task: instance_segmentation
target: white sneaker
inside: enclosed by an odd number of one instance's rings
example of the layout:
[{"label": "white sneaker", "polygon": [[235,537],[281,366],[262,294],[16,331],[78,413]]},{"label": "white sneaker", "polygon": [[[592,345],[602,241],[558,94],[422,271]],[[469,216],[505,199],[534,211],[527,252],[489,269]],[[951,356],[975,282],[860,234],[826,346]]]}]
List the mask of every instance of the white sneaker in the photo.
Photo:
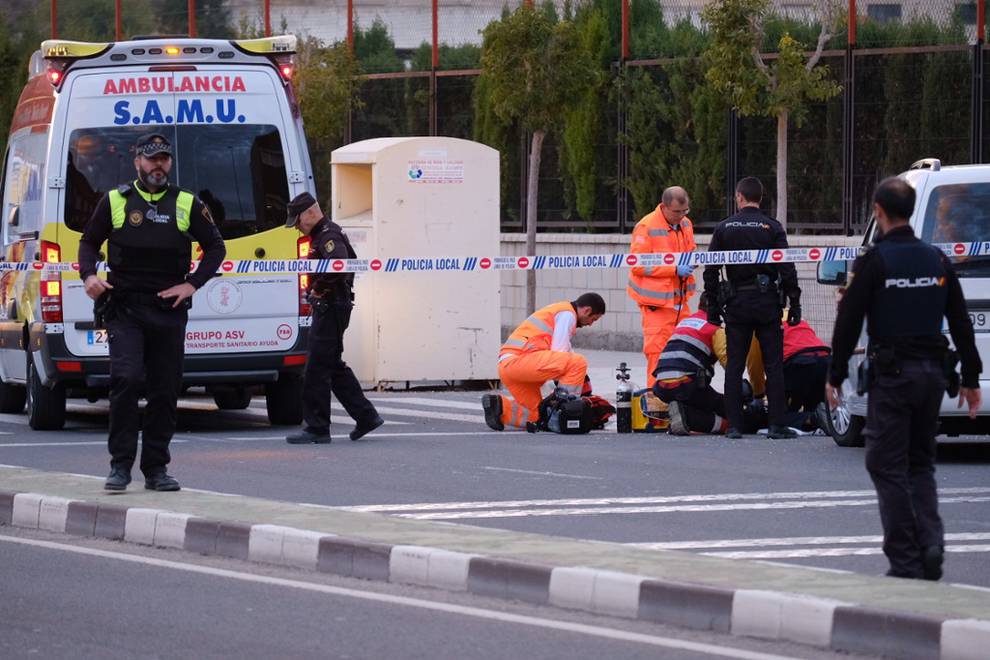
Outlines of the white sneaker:
[{"label": "white sneaker", "polygon": [[690,435],[691,432],[687,424],[686,413],[683,402],[673,401],[668,404],[669,424],[669,433],[673,435],[684,436]]}]

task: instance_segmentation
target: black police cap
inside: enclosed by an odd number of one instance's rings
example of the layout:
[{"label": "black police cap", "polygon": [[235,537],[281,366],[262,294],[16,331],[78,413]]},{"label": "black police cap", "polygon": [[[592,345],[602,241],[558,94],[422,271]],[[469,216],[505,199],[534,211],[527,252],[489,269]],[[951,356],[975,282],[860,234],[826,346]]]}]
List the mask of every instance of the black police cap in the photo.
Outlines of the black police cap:
[{"label": "black police cap", "polygon": [[157,133],[152,133],[141,136],[135,144],[135,150],[136,154],[151,158],[150,157],[163,153],[170,156],[172,155],[172,148],[170,143],[164,135]]},{"label": "black police cap", "polygon": [[310,208],[318,202],[309,192],[303,192],[292,199],[287,206],[287,216],[286,227],[296,227],[299,215]]}]

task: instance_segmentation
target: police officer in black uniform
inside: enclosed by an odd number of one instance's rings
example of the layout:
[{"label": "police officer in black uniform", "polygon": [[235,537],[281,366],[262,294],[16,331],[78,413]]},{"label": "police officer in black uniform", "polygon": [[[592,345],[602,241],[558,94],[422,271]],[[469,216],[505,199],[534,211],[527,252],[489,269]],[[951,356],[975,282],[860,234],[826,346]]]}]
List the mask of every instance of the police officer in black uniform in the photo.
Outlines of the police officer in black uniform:
[{"label": "police officer in black uniform", "polygon": [[[354,442],[384,423],[372,403],[366,398],[354,373],[342,359],[344,334],[349,324],[354,298],[352,273],[310,273],[307,294],[312,310],[312,318],[303,386],[304,426],[301,432],[287,436],[286,441],[291,444],[330,443],[331,391],[356,423],[349,436]],[[356,254],[342,229],[323,214],[315,198],[310,193],[302,193],[289,202],[286,227],[297,227],[302,234],[312,237],[309,259],[354,259]]]},{"label": "police officer in black uniform", "polygon": [[[783,375],[783,333],[780,323],[783,293],[789,301],[788,323],[795,326],[801,320],[800,291],[794,264],[726,265],[727,282],[720,282],[721,267],[710,265],[704,271],[705,290],[710,301],[719,301],[710,307],[708,317],[710,322],[720,326],[723,315],[726,325],[727,359],[724,392],[729,427],[725,435],[730,438],[742,438],[743,419],[742,378],[754,331],[760,344],[767,380],[767,393],[769,405],[769,425],[768,434],[770,438],[794,438],[797,434],[785,425],[786,403]],[[779,249],[788,248],[786,232],[778,221],[763,214],[759,208],[763,195],[763,184],[754,177],[745,177],[737,183],[735,195],[737,213],[721,221],[714,230],[708,251]]]},{"label": "police officer in black uniform", "polygon": [[[104,195],[85,227],[79,249],[80,273],[88,296],[96,301],[98,322],[105,323],[109,334],[110,364],[110,412],[108,445],[111,456],[111,471],[104,488],[114,491],[124,490],[131,481],[131,469],[136,457],[139,425],[138,402],[142,390],[146,397],[140,466],[148,490],[177,491],[181,486],[166,470],[170,457],[168,446],[175,430],[177,397],[181,385],[186,324],[192,295],[215,274],[225,255],[225,245],[205,205],[188,192],[167,183],[173,162],[171,144],[161,133],[141,136],[135,145],[136,180]],[[96,264],[101,246],[106,240],[110,272],[106,281],[97,275]],[[203,257],[194,273],[189,274],[193,239],[203,248]]]},{"label": "police officer in black uniform", "polygon": [[961,360],[960,408],[965,400],[974,419],[982,401],[978,382],[982,367],[961,286],[948,259],[940,251],[916,238],[909,223],[915,204],[915,190],[902,179],[889,178],[880,183],[874,195],[874,213],[881,235],[872,247],[854,262],[852,279],[839,305],[833,336],[833,355],[826,394],[833,409],[839,402],[840,388],[848,373],[848,363],[860,335],[864,316],[867,320],[869,368],[869,392],[866,430],[866,466],[876,488],[884,534],[883,550],[890,563],[889,576],[940,580],[944,553],[944,530],[937,508],[937,492],[934,477],[935,437],[940,409],[948,380],[956,380],[955,363],[942,330],[944,317]]}]

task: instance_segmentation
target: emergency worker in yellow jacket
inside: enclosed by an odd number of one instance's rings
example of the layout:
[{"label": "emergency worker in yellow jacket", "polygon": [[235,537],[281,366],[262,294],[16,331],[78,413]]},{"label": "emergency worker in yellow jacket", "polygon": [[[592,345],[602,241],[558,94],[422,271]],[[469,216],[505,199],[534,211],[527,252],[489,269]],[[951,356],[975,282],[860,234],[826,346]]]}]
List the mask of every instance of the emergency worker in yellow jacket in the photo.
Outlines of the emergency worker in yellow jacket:
[{"label": "emergency worker in yellow jacket", "polygon": [[551,304],[536,311],[518,326],[502,346],[499,357],[499,377],[511,396],[495,394],[485,395],[482,400],[486,423],[494,430],[502,431],[506,425],[524,428],[528,422],[536,422],[539,418],[539,405],[542,400],[541,385],[555,379],[561,389],[577,395],[581,394],[587,372],[587,361],[585,357],[572,351],[571,338],[578,327],[590,326],[603,316],[606,310],[604,299],[598,293],[581,294],[575,301],[564,301]]},{"label": "emergency worker in yellow jacket", "polygon": [[[631,269],[626,292],[638,305],[641,313],[643,334],[643,352],[646,358],[647,386],[652,387],[655,381],[653,373],[660,355],[679,320],[689,315],[688,303],[695,290],[693,267],[688,264],[656,267],[635,267]],[[696,250],[693,226],[687,215],[689,211],[689,197],[683,188],[674,186],[663,191],[660,205],[636,224],[632,235],[630,253],[688,252]]]}]

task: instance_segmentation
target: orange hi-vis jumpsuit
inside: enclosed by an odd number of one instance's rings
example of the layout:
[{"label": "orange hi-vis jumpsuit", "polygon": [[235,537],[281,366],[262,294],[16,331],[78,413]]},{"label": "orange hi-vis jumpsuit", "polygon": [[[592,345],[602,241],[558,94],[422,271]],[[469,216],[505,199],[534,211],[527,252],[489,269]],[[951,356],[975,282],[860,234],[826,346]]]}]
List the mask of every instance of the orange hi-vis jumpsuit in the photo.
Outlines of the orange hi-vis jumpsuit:
[{"label": "orange hi-vis jumpsuit", "polygon": [[[689,316],[688,303],[695,290],[695,281],[693,275],[683,279],[677,275],[677,267],[673,266],[649,267],[636,266],[631,269],[626,292],[639,306],[641,312],[643,333],[643,352],[646,358],[647,386],[651,389],[655,380],[653,373],[663,349],[674,330],[679,318]],[[630,249],[631,253],[688,252],[696,249],[692,222],[685,216],[676,227],[667,222],[659,206],[640,221],[633,230]]]},{"label": "orange hi-vis jumpsuit", "polygon": [[[546,381],[557,380],[558,386],[580,396],[587,370],[587,361],[585,357],[570,351],[569,338],[576,328],[576,314],[571,302],[564,301],[545,306],[535,312],[519,325],[502,346],[499,358],[498,376],[512,397],[502,395],[502,424],[525,428],[526,422],[536,422],[539,418],[539,405],[542,400],[541,387]],[[575,317],[564,350],[553,350],[553,340],[558,317],[563,312],[569,313]]]}]

